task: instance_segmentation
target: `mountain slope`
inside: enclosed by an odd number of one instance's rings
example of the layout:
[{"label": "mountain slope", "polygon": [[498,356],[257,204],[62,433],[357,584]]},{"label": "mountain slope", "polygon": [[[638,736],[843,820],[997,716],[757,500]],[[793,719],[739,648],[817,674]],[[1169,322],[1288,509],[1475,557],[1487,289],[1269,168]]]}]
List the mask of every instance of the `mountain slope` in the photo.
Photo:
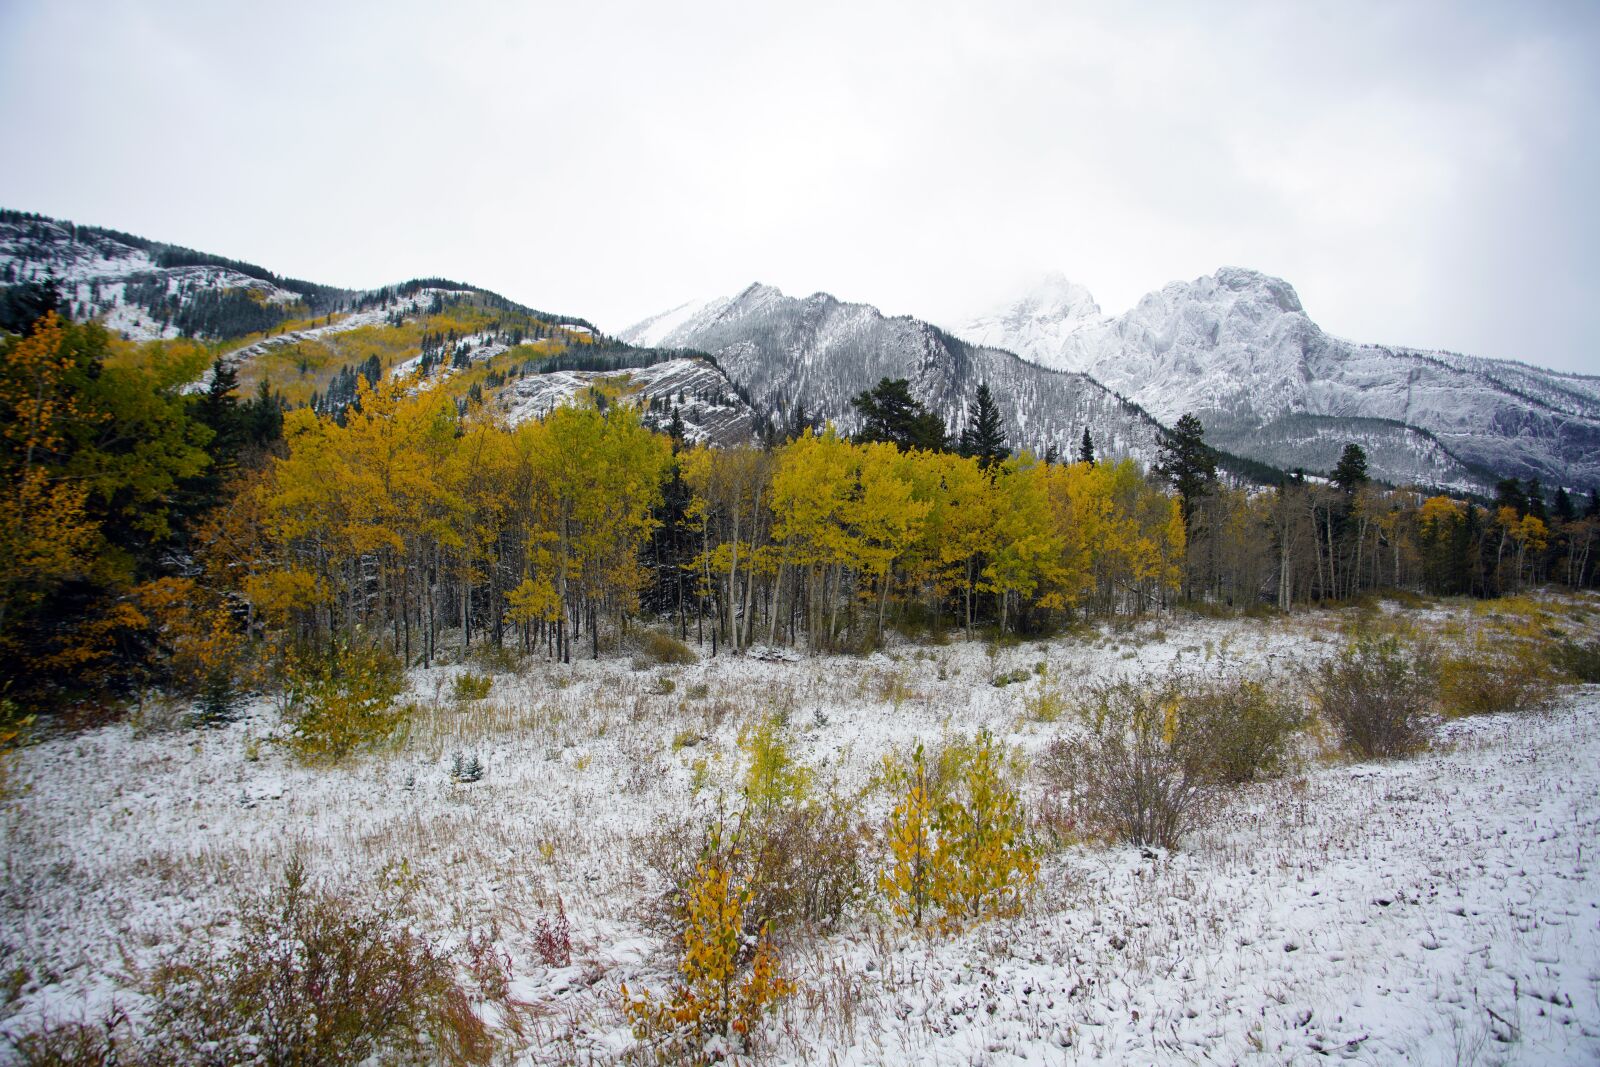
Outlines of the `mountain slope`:
[{"label": "mountain slope", "polygon": [[[1600,378],[1549,371],[1521,364],[1403,348],[1356,344],[1327,334],[1307,315],[1293,287],[1283,280],[1242,268],[1222,268],[1214,274],[1149,293],[1125,314],[1095,322],[1045,315],[1005,324],[997,336],[993,317],[975,319],[958,328],[959,335],[1004,343],[1042,365],[1086,373],[1138,403],[1158,419],[1169,422],[1185,412],[1199,413],[1214,444],[1281,466],[1294,466],[1309,440],[1294,433],[1302,418],[1382,420],[1390,425],[1385,461],[1374,469],[1394,481],[1405,468],[1446,470],[1440,447],[1483,480],[1489,472],[1581,487],[1600,480]],[[1336,429],[1337,423],[1316,422],[1318,438]]]},{"label": "mountain slope", "polygon": [[[641,405],[649,421],[665,426],[676,408],[690,440],[725,444],[753,440],[760,421],[714,361],[630,346],[603,337],[585,319],[540,312],[474,286],[438,279],[420,279],[372,290],[353,290],[284,278],[254,265],[114,231],[12,211],[0,211],[0,287],[42,282],[55,290],[64,312],[77,319],[96,319],[131,342],[193,337],[237,373],[244,392],[265,383],[286,402],[336,412],[353,397],[358,375],[410,375],[429,388],[444,388],[465,402],[479,398],[514,420],[538,415],[598,388],[614,399]],[[209,385],[210,369],[190,389]]]},{"label": "mountain slope", "polygon": [[1156,456],[1159,428],[1148,416],[1084,375],[1045,369],[1004,351],[965,343],[928,323],[908,317],[887,317],[869,305],[842,302],[822,292],[800,299],[756,283],[734,297],[678,308],[621,332],[623,340],[699,350],[712,354],[732,381],[746,390],[756,408],[781,425],[802,410],[808,418],[829,420],[849,431],[859,422],[848,400],[885,377],[909,379],[913,394],[932,411],[942,414],[952,432],[963,426],[979,384],[987,383],[999,401],[1010,445],[1042,452],[1053,446],[1066,453],[1089,427],[1103,456],[1129,456],[1149,464]]}]

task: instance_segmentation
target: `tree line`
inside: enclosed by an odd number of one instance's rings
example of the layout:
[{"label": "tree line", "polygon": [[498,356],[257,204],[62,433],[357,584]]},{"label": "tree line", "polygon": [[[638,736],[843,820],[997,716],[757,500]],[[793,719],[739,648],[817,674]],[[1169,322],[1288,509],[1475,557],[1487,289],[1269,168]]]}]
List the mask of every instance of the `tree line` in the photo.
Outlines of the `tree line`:
[{"label": "tree line", "polygon": [[205,350],[160,342],[115,361],[104,329],[45,317],[28,333],[0,340],[0,422],[10,495],[0,504],[0,641],[5,699],[30,706],[153,685],[206,690],[255,649],[327,650],[380,641],[409,664],[463,654],[479,642],[567,659],[614,644],[645,615],[719,651],[782,643],[819,652],[869,647],[887,632],[1040,633],[1087,618],[1163,610],[1187,599],[1286,609],[1392,587],[1487,597],[1545,580],[1592,585],[1600,504],[1507,481],[1493,506],[1374,485],[1354,445],[1327,479],[1296,476],[1269,490],[1226,484],[1193,416],[1175,424],[1153,469],[1098,456],[1087,429],[1070,461],[1011,452],[987,387],[955,439],[911,397],[906,381],[886,380],[854,399],[862,427],[853,437],[798,419],[760,444],[718,449],[686,446],[678,417],[657,433],[625,392],[509,427],[475,396],[353,373],[348,406],[288,410],[264,389],[241,401],[229,369],[216,365],[207,391],[184,393]]}]

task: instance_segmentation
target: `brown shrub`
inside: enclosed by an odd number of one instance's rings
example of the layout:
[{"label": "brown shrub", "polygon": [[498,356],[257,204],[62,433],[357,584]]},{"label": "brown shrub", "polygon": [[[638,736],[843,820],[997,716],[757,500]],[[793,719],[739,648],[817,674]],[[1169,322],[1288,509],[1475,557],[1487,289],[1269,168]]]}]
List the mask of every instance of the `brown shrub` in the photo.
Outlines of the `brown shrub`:
[{"label": "brown shrub", "polygon": [[1358,636],[1336,656],[1323,662],[1311,675],[1311,692],[1325,719],[1333,726],[1345,748],[1364,758],[1386,758],[1404,755],[1425,747],[1437,722],[1434,707],[1438,676],[1437,658],[1429,647],[1419,644],[1404,644],[1394,635]]}]

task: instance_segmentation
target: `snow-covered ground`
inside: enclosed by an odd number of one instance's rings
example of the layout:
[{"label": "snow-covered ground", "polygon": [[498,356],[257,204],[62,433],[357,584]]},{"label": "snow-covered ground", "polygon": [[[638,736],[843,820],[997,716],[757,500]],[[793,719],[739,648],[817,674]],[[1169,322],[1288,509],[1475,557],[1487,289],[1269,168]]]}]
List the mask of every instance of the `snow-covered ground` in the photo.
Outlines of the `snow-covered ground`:
[{"label": "snow-covered ground", "polygon": [[[359,890],[402,859],[418,880],[416,923],[445,942],[496,926],[531,1021],[517,1062],[611,1061],[633,1045],[617,1006],[619,986],[663,988],[674,974],[670,946],[641,919],[658,886],[640,847],[666,822],[737,788],[740,729],[779,713],[820,784],[849,792],[867,786],[885,753],[988,726],[1030,756],[1069,727],[1027,718],[1024,701],[1042,685],[1187,668],[1266,675],[1281,685],[1338,646],[1337,615],[1265,621],[1165,620],[997,650],[978,643],[899,647],[867,657],[717,657],[689,667],[637,667],[625,656],[564,666],[538,661],[497,677],[489,700],[459,706],[449,699],[456,665],[413,673],[413,695],[423,706],[403,740],[341,769],[304,769],[268,740],[277,716],[266,700],[222,730],[162,731],[121,724],[36,744],[17,758],[3,818],[0,936],[5,971],[28,973],[0,1028],[14,1030],[43,1015],[92,1018],[112,999],[139,1015],[129,976],[183,947],[227,939],[240,895],[272,885],[289,855],[302,854],[313,875]],[[804,988],[775,1015],[763,1054],[773,1062],[842,1064],[1181,1063],[1593,1063],[1600,1055],[1600,687],[1570,691],[1551,712],[1454,721],[1431,752],[1402,763],[1354,764],[1311,751],[1285,778],[1234,792],[1176,854],[1082,845],[1047,854],[1026,913],[949,939],[923,939],[867,909],[837,934],[788,944],[787,963]],[[560,898],[573,925],[573,967],[540,964],[532,929]],[[449,773],[457,751],[486,765],[483,781],[460,785]],[[879,819],[889,798],[869,794],[862,814]],[[1031,679],[997,688],[991,680],[1015,671]]]}]

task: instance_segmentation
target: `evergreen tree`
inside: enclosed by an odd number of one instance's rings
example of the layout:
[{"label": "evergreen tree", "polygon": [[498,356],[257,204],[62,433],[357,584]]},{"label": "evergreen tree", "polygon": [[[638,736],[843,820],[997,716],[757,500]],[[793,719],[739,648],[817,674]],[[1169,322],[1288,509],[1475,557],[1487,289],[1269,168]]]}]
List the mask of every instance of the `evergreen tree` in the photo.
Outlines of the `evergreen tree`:
[{"label": "evergreen tree", "polygon": [[948,440],[943,422],[938,416],[928,412],[910,393],[908,380],[884,377],[876,386],[852,398],[851,404],[862,417],[863,425],[856,438],[861,443],[884,442],[893,444],[900,450],[919,449],[942,452],[947,446]]},{"label": "evergreen tree", "polygon": [[1542,484],[1538,478],[1533,478],[1527,484],[1527,514],[1538,519],[1548,526],[1549,518]]},{"label": "evergreen tree", "polygon": [[1093,465],[1096,460],[1095,448],[1090,430],[1086,425],[1079,446],[1077,458],[1078,462]]},{"label": "evergreen tree", "polygon": [[1576,510],[1572,500],[1565,487],[1558,487],[1553,504],[1555,517],[1564,522],[1573,522],[1576,517]]},{"label": "evergreen tree", "polygon": [[1204,430],[1200,420],[1193,413],[1183,415],[1163,438],[1155,471],[1170,483],[1178,494],[1181,511],[1186,531],[1192,534],[1196,507],[1201,499],[1212,491],[1216,477],[1216,455],[1204,440]]},{"label": "evergreen tree", "polygon": [[1514,510],[1519,518],[1528,512],[1528,499],[1518,479],[1513,477],[1500,480],[1496,485],[1495,510],[1508,506]]},{"label": "evergreen tree", "polygon": [[1590,518],[1600,518],[1600,487],[1591,488],[1591,499],[1588,507],[1585,513],[1585,517]]},{"label": "evergreen tree", "polygon": [[1331,482],[1347,494],[1352,494],[1369,481],[1367,457],[1363,449],[1355,443],[1350,443],[1345,446],[1338,462],[1330,475]]},{"label": "evergreen tree", "polygon": [[47,279],[43,281],[31,281],[0,287],[0,331],[18,334],[26,334],[35,322],[51,311],[60,311],[60,299],[54,279]]},{"label": "evergreen tree", "polygon": [[1053,466],[1059,462],[1059,449],[1057,444],[1052,441],[1047,447],[1044,456],[1044,462],[1046,466]]},{"label": "evergreen tree", "polygon": [[983,469],[988,470],[1005,460],[1009,455],[999,411],[986,384],[980,384],[977,390],[975,406],[970,414],[967,427],[963,429],[960,442],[960,453],[964,456],[976,458]]},{"label": "evergreen tree", "polygon": [[255,397],[244,405],[242,417],[251,442],[255,445],[264,448],[282,437],[283,425],[283,406],[281,398],[272,393],[269,380],[264,378],[258,383]]}]

